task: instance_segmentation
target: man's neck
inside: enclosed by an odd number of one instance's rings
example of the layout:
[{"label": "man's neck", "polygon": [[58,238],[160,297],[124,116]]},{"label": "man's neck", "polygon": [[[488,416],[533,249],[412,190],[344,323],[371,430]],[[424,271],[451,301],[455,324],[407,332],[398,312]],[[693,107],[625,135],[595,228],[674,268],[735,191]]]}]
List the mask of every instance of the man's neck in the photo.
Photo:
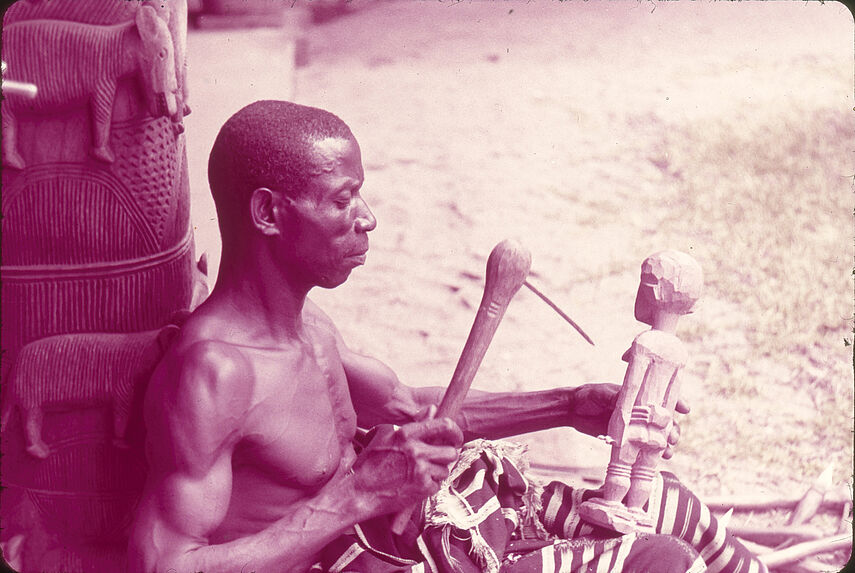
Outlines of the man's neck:
[{"label": "man's neck", "polygon": [[243,324],[251,323],[247,333],[259,342],[265,339],[274,344],[291,341],[303,336],[302,310],[309,289],[279,265],[272,264],[264,255],[255,257],[248,255],[226,258],[222,261],[217,281],[210,298],[220,304],[226,304],[233,309],[235,319]]}]

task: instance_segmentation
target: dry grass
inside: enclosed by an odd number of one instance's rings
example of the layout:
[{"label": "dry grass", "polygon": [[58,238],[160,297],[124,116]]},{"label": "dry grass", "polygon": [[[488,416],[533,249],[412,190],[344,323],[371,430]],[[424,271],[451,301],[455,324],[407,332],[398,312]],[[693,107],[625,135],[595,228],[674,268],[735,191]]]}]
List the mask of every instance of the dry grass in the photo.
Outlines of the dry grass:
[{"label": "dry grass", "polygon": [[[852,255],[851,225],[840,222],[850,220],[852,209],[852,123],[839,109],[791,110],[749,120],[743,117],[702,126],[690,126],[672,144],[671,156],[680,202],[668,211],[666,228],[696,237],[698,254],[706,269],[707,295],[737,305],[743,316],[742,349],[704,356],[708,372],[716,372],[721,382],[718,391],[736,398],[750,399],[764,395],[763,384],[785,385],[808,397],[816,413],[812,424],[781,433],[780,440],[805,440],[819,444],[840,467],[848,467],[852,449]],[[688,335],[704,340],[717,325],[709,322]]]},{"label": "dry grass", "polygon": [[[741,407],[715,410],[703,406],[686,421],[681,453],[691,458],[691,467],[729,471],[729,461],[748,461],[757,472],[752,478],[769,484],[768,489],[802,494],[807,483],[829,463],[834,463],[838,475],[850,472],[853,448],[852,295],[853,126],[845,111],[828,109],[796,109],[753,118],[741,117],[687,127],[672,133],[667,144],[670,172],[678,197],[665,216],[662,226],[679,236],[692,236],[696,252],[706,271],[706,298],[739,314],[706,312],[704,322],[692,323],[683,336],[705,352],[696,357],[694,369],[710,396]],[[753,523],[781,524],[788,516],[772,514],[747,516]],[[824,530],[836,528],[841,516],[822,515],[813,522]],[[835,570],[849,558],[844,551],[828,558],[829,570]],[[753,437],[734,444],[733,435]],[[695,476],[701,483],[711,477],[702,473]]]}]

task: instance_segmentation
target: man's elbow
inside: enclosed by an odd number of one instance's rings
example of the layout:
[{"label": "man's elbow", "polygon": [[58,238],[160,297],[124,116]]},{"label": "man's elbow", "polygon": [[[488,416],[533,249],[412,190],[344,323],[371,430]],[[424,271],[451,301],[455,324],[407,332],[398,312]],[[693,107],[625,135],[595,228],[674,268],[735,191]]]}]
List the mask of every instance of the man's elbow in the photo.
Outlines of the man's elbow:
[{"label": "man's elbow", "polygon": [[128,573],[182,573],[186,570],[190,571],[182,559],[178,558],[173,552],[159,548],[153,545],[146,545],[136,544],[132,541],[129,546],[128,557]]},{"label": "man's elbow", "polygon": [[128,573],[181,573],[182,569],[178,562],[179,560],[174,547],[175,536],[162,531],[162,527],[155,523],[137,519],[131,529],[127,555]]},{"label": "man's elbow", "polygon": [[153,573],[158,570],[157,566],[157,562],[149,548],[140,543],[133,531],[129,543],[127,559],[129,573]]}]

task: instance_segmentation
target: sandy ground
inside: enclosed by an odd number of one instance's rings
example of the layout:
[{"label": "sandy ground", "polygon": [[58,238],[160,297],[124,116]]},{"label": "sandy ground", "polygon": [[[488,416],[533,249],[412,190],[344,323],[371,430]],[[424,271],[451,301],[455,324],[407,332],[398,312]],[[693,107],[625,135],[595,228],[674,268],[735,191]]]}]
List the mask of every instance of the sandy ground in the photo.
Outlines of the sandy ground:
[{"label": "sandy ground", "polygon": [[[361,143],[366,174],[363,194],[379,220],[366,267],[356,271],[344,287],[312,296],[333,316],[352,348],[384,359],[408,384],[447,384],[481,296],[486,255],[503,238],[517,238],[533,252],[533,277],[597,342],[592,348],[529,292],[521,291],[512,302],[475,381],[476,388],[498,390],[530,390],[595,381],[621,381],[625,366],[620,357],[636,334],[647,328],[632,318],[640,261],[657,250],[675,248],[694,254],[713,280],[696,312],[681,322],[693,361],[684,378],[684,394],[694,409],[684,425],[684,449],[671,464],[701,495],[741,492],[788,494],[799,492],[830,461],[837,462],[836,483],[846,482],[851,466],[851,352],[852,282],[852,121],[844,134],[817,127],[817,137],[838,150],[818,189],[779,188],[781,204],[795,204],[812,192],[831,199],[815,213],[818,245],[829,245],[808,272],[788,278],[809,290],[819,275],[838,277],[826,297],[830,309],[817,318],[816,361],[831,380],[833,410],[819,410],[800,380],[784,380],[777,368],[791,352],[783,341],[773,350],[755,351],[745,337],[750,318],[731,290],[714,261],[741,255],[728,227],[714,235],[697,232],[691,217],[704,217],[704,205],[687,214],[685,181],[699,178],[711,187],[733,173],[729,156],[696,156],[708,133],[734,135],[778,149],[789,128],[815,121],[815,110],[837,119],[852,113],[853,20],[842,4],[806,2],[540,2],[355,2],[352,15],[304,30],[308,65],[291,72],[294,28],[304,15],[300,5],[288,13],[292,25],[277,29],[191,31],[187,40],[192,113],[186,120],[197,250],[210,252],[214,279],[220,243],[204,174],[207,154],[219,125],[242,105],[261,98],[287,99],[328,109],[345,119]],[[525,436],[535,462],[604,467],[608,447],[566,429]],[[806,242],[773,242],[767,257],[779,268],[806,255]],[[819,169],[808,143],[795,142],[791,154],[800,161],[779,170]],[[824,439],[827,426],[844,426],[842,443]],[[727,390],[742,377],[751,377],[753,390],[741,393]],[[786,283],[779,288],[786,305],[801,305]],[[740,368],[712,372],[709,365],[720,360]]]}]

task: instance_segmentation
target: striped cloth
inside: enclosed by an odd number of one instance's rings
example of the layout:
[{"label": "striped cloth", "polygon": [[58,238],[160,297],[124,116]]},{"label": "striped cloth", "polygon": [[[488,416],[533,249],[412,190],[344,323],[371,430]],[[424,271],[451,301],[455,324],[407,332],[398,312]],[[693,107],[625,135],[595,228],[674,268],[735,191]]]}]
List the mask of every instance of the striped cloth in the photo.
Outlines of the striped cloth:
[{"label": "striped cloth", "polygon": [[359,524],[326,547],[312,572],[409,573],[544,573],[691,572],[766,573],[766,568],[735,538],[725,532],[704,504],[671,474],[664,472],[656,478],[650,500],[645,509],[656,525],[656,534],[620,534],[582,522],[577,511],[581,502],[599,495],[599,491],[576,488],[554,481],[543,487],[525,477],[524,447],[511,443],[480,440],[468,444],[448,479],[437,494],[426,502],[423,515],[415,516],[400,537],[390,533],[390,515]]}]

